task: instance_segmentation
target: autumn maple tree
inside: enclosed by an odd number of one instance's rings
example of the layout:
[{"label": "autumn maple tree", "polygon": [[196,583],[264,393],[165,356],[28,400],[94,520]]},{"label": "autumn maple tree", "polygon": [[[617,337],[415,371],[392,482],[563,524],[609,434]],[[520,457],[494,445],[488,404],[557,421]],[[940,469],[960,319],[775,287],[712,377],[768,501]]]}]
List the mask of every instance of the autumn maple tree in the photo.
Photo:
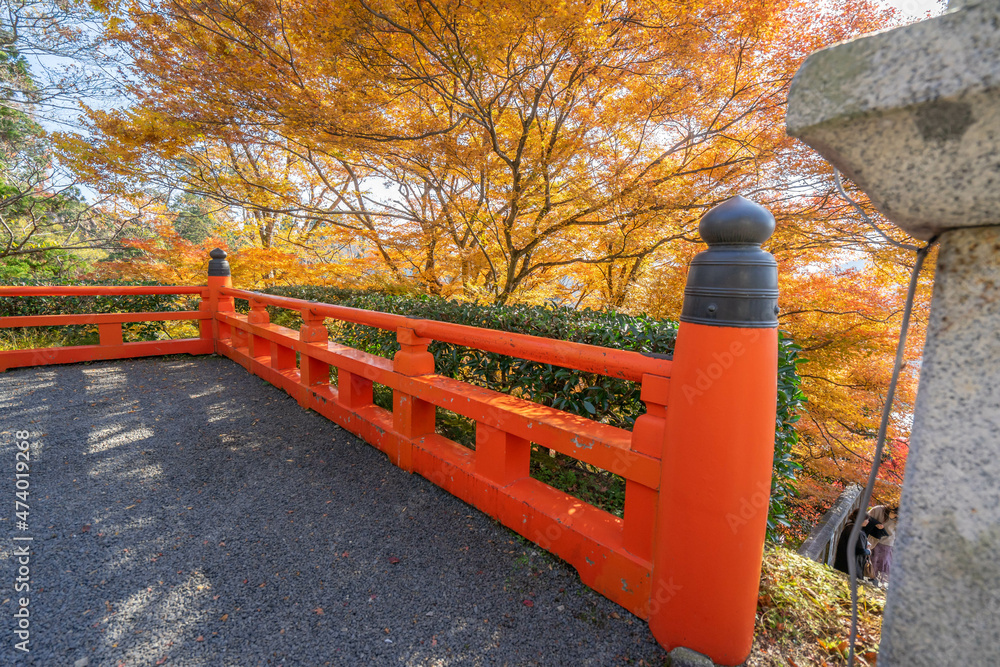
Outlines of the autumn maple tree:
[{"label": "autumn maple tree", "polygon": [[[620,306],[652,257],[675,240],[693,241],[698,215],[731,192],[760,189],[764,167],[788,141],[781,129],[785,89],[796,64],[812,47],[858,30],[832,16],[825,23],[795,29],[802,10],[782,3],[528,3],[511,7],[490,3],[264,3],[241,4],[171,1],[129,4],[109,20],[113,35],[132,56],[135,81],[127,93],[136,102],[123,112],[91,112],[96,141],[85,151],[86,167],[99,179],[122,179],[132,187],[182,188],[241,210],[244,222],[261,228],[259,245],[290,244],[316,252],[327,249],[377,263],[395,278],[409,277],[432,292],[503,301],[527,298],[558,283],[568,294],[590,289],[587,266],[602,274],[600,297]],[[320,229],[329,233],[322,245],[312,239]]]},{"label": "autumn maple tree", "polygon": [[[442,296],[504,303],[547,301],[678,316],[687,264],[699,248],[696,223],[705,210],[736,193],[755,199],[775,212],[779,228],[768,246],[780,262],[783,290],[781,324],[803,348],[802,382],[810,401],[801,424],[801,456],[816,487],[809,494],[825,502],[838,480],[857,479],[871,455],[871,441],[886,386],[909,257],[906,251],[886,243],[835,190],[830,167],[784,132],[784,106],[790,78],[810,51],[893,23],[893,13],[868,0],[836,0],[824,3],[724,0],[719,2],[589,1],[515,3],[411,0],[324,1],[133,0],[102,5],[107,34],[130,59],[131,75],[122,93],[128,104],[117,110],[89,109],[90,137],[63,137],[63,155],[97,190],[165,197],[180,191],[209,202],[215,235],[230,250],[236,283],[251,287],[307,281],[366,286],[395,283]],[[154,216],[160,226],[134,246],[155,264],[200,251],[202,246],[177,237],[163,210]],[[906,434],[905,403],[912,400],[915,373],[904,378],[896,434]]]}]

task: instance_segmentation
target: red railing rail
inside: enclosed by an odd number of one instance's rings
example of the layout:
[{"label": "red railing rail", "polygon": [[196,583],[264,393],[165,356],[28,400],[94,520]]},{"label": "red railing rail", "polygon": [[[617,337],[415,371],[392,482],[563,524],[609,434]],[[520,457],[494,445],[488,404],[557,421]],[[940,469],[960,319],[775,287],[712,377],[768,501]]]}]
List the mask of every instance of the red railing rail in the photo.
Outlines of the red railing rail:
[{"label": "red railing rail", "polygon": [[174,295],[193,294],[206,295],[207,286],[167,286],[155,285],[153,286],[0,286],[0,297],[31,296],[95,296],[104,295],[113,296],[136,295]]},{"label": "red railing rail", "polygon": [[[209,323],[213,316],[206,310],[190,311],[137,312],[123,313],[86,313],[0,317],[0,329],[31,327],[52,327],[96,324],[98,328],[99,344],[0,351],[0,372],[10,368],[176,354],[209,354],[215,351]],[[208,286],[0,286],[0,298],[10,298],[34,296],[117,296],[140,295],[200,295],[207,299]],[[198,321],[202,323],[199,338],[150,341],[124,342],[122,324],[138,322],[173,321]]]},{"label": "red railing rail", "polygon": [[412,329],[417,336],[528,360],[638,382],[647,374],[669,377],[671,361],[659,356],[541,337],[405,316],[229,288],[221,288],[220,294],[296,311],[308,310],[315,315],[391,331],[401,328]]}]

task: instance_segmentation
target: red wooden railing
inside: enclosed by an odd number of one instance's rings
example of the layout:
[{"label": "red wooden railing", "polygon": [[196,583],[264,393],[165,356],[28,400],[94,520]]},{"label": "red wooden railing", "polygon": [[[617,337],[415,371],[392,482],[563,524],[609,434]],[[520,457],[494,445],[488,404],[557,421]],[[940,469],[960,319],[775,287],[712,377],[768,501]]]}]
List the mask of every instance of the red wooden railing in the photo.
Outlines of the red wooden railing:
[{"label": "red wooden railing", "polygon": [[[707,654],[720,664],[740,664],[750,652],[768,504],[776,401],[777,337],[773,291],[753,284],[777,280],[772,258],[758,248],[774,228],[770,213],[737,197],[704,216],[700,231],[712,247],[693,263],[673,360],[631,352],[370,311],[233,289],[223,251],[213,250],[206,287],[0,287],[0,297],[67,294],[201,294],[198,312],[0,317],[0,328],[98,323],[101,345],[0,352],[0,368],[178,353],[225,355],[384,452],[395,465],[423,476],[572,564],[585,583],[649,622],[655,636],[667,648],[684,645]],[[428,344],[434,340],[638,382],[646,409],[631,432],[436,374]],[[619,518],[530,477],[529,461],[532,442],[624,477],[626,481],[624,516]],[[390,360],[328,341],[327,318],[395,331],[401,350]],[[200,338],[123,344],[122,322],[198,319]],[[474,451],[435,433],[436,406],[476,421]],[[298,331],[269,322],[268,306],[298,311],[303,321]],[[373,403],[373,382],[392,389],[393,409],[386,410]],[[234,299],[249,301],[248,315],[236,313]],[[331,368],[337,368],[336,387],[331,382]]]},{"label": "red wooden railing", "polygon": [[[660,472],[658,456],[634,440],[633,433],[532,402],[434,374],[434,358],[427,350],[430,338],[522,358],[630,379],[644,379],[643,400],[662,409],[671,362],[635,353],[336,306],[222,287],[219,305],[217,351],[297,398],[300,404],[318,412],[382,450],[397,466],[425,477],[576,566],[584,582],[641,617],[647,617],[653,537]],[[529,477],[529,459],[531,442],[620,475],[627,480],[624,520]],[[326,317],[396,331],[401,348],[392,361],[327,341]],[[476,421],[476,447],[474,451],[435,433],[435,407],[441,407]],[[304,323],[299,331],[269,323],[266,306],[297,310]],[[386,410],[373,404],[373,384],[377,382],[393,390],[393,410]],[[251,308],[247,315],[236,314],[229,298],[247,299]],[[337,368],[337,386],[330,385],[331,367]],[[663,415],[643,417],[644,421],[663,419]]]},{"label": "red wooden railing", "polygon": [[[207,311],[174,311],[170,312],[150,312],[46,315],[0,317],[0,328],[38,327],[98,324],[99,344],[6,351],[0,351],[0,372],[10,368],[176,354],[210,354],[215,352],[210,327],[203,326],[200,338],[124,343],[121,324],[125,323],[179,320],[188,320],[206,322],[213,316]],[[206,286],[0,286],[0,297],[49,296],[199,295],[205,298],[208,294]]]}]

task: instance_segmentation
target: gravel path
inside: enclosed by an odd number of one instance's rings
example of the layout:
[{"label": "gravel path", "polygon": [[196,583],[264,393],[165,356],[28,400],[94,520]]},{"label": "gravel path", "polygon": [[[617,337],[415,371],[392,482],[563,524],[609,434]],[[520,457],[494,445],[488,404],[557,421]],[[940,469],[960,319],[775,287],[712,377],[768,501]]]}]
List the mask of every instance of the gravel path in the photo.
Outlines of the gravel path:
[{"label": "gravel path", "polygon": [[[393,467],[382,454],[225,358],[178,357],[13,370],[0,374],[0,463],[3,478],[0,556],[1,663],[45,666],[104,665],[567,665],[663,664],[666,655],[655,643],[645,623],[581,584],[572,569],[426,480]],[[15,649],[18,568],[15,536],[30,536],[30,654]],[[32,433],[28,531],[16,530],[14,474],[16,430]]]}]

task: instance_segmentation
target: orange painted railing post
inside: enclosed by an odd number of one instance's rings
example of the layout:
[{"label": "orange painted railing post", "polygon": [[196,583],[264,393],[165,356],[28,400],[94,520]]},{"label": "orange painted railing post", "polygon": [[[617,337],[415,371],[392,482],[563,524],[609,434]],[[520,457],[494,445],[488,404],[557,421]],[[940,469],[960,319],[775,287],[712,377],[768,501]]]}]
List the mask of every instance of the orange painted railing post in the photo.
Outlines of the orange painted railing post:
[{"label": "orange painted railing post", "polygon": [[337,401],[346,408],[355,409],[373,404],[373,381],[363,376],[350,372],[343,368],[338,368],[338,388]]},{"label": "orange painted railing post", "polygon": [[114,346],[123,344],[122,323],[102,323],[98,325],[100,346]]},{"label": "orange painted railing post", "polygon": [[476,473],[502,487],[529,476],[531,447],[530,441],[477,421],[476,428],[476,446],[475,467]]},{"label": "orange painted railing post", "polygon": [[295,350],[287,346],[280,344],[272,340],[270,345],[271,351],[271,366],[276,370],[290,370],[296,368],[296,355]]},{"label": "orange painted railing post", "polygon": [[[269,364],[270,350],[270,341],[265,338],[255,334],[251,334],[249,338],[248,352],[250,357],[258,361]],[[264,303],[258,300],[250,300],[250,311],[248,315],[248,324],[267,325],[270,321],[269,314]]]},{"label": "orange painted railing post", "polygon": [[[270,367],[279,371],[294,371],[297,367],[296,351],[291,347],[282,344],[275,340],[268,341],[255,335],[254,351],[260,346],[263,355],[263,345],[269,345]],[[265,303],[259,300],[254,300],[251,306],[251,312],[248,318],[248,322],[252,323],[265,324],[270,322]],[[254,319],[261,320],[258,322]]]},{"label": "orange painted railing post", "polygon": [[[230,313],[235,311],[234,298],[220,294],[220,289],[232,287],[232,283],[229,264],[226,260],[227,254],[219,248],[215,248],[210,253],[207,282],[208,290],[208,300],[207,311],[214,313],[225,312]],[[231,338],[230,324],[221,322],[214,316],[211,322],[212,332],[212,338],[216,341],[215,352],[220,353],[218,341]],[[200,309],[205,309],[203,301]]]},{"label": "orange painted railing post", "polygon": [[[330,364],[322,361],[309,355],[307,349],[300,352],[300,383],[302,387],[299,398],[299,403],[305,407],[308,403],[310,394],[309,387],[330,383]],[[329,334],[324,324],[324,317],[315,313],[310,309],[306,308],[300,312],[303,322],[299,332],[299,340],[304,343],[327,345]]]},{"label": "orange painted railing post", "polygon": [[653,564],[649,624],[655,638],[668,649],[683,646],[705,654],[721,665],[740,665],[751,651],[768,510],[774,442],[777,383],[777,266],[772,256],[758,247],[774,232],[774,218],[765,208],[736,196],[706,213],[700,224],[700,234],[710,247],[692,261],[675,349],[670,385]]},{"label": "orange painted railing post", "polygon": [[[630,450],[660,459],[662,454],[666,425],[666,417],[670,383],[669,378],[647,374],[642,379],[640,398],[647,405],[647,411],[637,419],[633,427]],[[627,551],[648,561],[652,559],[658,495],[657,490],[627,479],[624,512],[623,546]]]},{"label": "orange painted railing post", "polygon": [[[215,326],[214,316],[210,319],[205,319],[199,320],[199,338],[206,340],[214,340],[214,335],[213,331]],[[201,293],[201,299],[198,305],[198,311],[205,313],[212,313],[212,306],[209,288],[206,286]]]},{"label": "orange painted railing post", "polygon": [[[432,403],[394,389],[393,396],[393,429],[408,439],[416,439],[435,431],[436,408]],[[434,357],[428,350],[431,339],[417,336],[413,329],[401,327],[397,331],[397,339],[401,347],[394,357],[393,368],[395,372],[408,376],[418,376],[434,373]],[[390,460],[404,470],[412,471],[412,449],[409,443],[401,441],[395,458],[390,454]]]}]

